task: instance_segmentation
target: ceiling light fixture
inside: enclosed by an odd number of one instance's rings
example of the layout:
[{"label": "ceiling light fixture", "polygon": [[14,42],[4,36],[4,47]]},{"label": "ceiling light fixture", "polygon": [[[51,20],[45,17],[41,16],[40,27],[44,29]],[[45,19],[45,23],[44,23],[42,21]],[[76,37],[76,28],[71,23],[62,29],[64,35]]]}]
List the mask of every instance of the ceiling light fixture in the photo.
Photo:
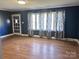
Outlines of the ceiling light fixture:
[{"label": "ceiling light fixture", "polygon": [[26,4],[25,0],[17,0],[18,4]]}]

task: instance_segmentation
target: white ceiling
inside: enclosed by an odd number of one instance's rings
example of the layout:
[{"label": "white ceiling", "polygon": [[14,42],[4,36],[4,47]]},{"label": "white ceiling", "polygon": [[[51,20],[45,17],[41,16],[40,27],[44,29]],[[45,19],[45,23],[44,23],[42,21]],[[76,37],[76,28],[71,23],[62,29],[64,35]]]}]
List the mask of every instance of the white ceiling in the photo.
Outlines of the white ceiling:
[{"label": "white ceiling", "polygon": [[14,11],[23,10],[37,9],[50,8],[62,7],[69,6],[75,6],[75,5],[79,6],[79,0],[28,0],[28,2],[27,1],[27,0],[26,1],[27,3],[24,5],[19,5],[17,2],[17,0],[0,0],[0,10]]}]

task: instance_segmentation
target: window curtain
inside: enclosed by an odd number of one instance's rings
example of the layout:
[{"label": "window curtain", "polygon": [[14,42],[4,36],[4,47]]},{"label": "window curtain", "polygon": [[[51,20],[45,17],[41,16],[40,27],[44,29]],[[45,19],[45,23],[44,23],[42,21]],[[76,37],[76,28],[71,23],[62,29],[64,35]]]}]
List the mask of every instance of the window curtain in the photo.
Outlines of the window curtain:
[{"label": "window curtain", "polygon": [[44,30],[43,32],[44,26],[43,22],[44,24],[44,17],[43,13],[40,13],[39,19],[40,17],[39,22],[39,34],[41,38],[44,34]]},{"label": "window curtain", "polygon": [[55,37],[56,37],[56,25],[57,21],[56,23],[57,19],[56,20],[57,16],[57,13],[55,12],[50,12],[52,11],[48,12],[47,21],[47,36],[48,38]]},{"label": "window curtain", "polygon": [[40,19],[39,23],[40,25],[39,29],[39,33],[40,37],[45,37],[46,35],[46,31],[47,31],[46,27],[47,23],[47,13],[45,12],[41,13],[40,12],[40,17],[39,21]]},{"label": "window curtain", "polygon": [[61,11],[57,12],[57,23],[56,21],[57,25],[56,28],[57,26],[56,30],[57,28],[56,33],[56,38],[63,38],[64,36],[64,26],[65,16],[65,12],[64,11]]},{"label": "window curtain", "polygon": [[59,38],[63,38],[64,36],[64,26],[65,12],[63,11],[51,11],[49,12],[45,12],[31,13],[33,12],[29,13],[28,14],[28,34],[31,36],[33,36],[36,30],[37,32],[38,30],[38,34],[40,37],[44,37],[53,38],[51,37]]},{"label": "window curtain", "polygon": [[51,25],[52,21],[52,14],[53,13],[49,12],[47,14],[47,23],[46,27],[47,31],[47,37],[50,38],[51,36],[51,29],[52,23]]},{"label": "window curtain", "polygon": [[33,36],[33,30],[32,23],[33,25],[32,20],[32,13],[28,13],[28,34],[29,36]]}]

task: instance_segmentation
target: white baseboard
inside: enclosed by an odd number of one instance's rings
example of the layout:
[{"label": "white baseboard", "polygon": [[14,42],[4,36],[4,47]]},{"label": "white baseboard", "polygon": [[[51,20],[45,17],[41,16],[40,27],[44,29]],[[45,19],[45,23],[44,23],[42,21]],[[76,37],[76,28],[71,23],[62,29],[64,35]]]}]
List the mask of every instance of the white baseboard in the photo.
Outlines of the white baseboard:
[{"label": "white baseboard", "polygon": [[15,34],[7,34],[9,35],[0,36],[0,38],[3,38],[14,35]]},{"label": "white baseboard", "polygon": [[75,39],[73,40],[79,44],[79,40],[77,39]]},{"label": "white baseboard", "polygon": [[21,34],[21,36],[30,36],[27,34]]},{"label": "white baseboard", "polygon": [[[66,38],[61,38],[61,40],[69,41],[73,41],[78,43],[79,45],[79,40],[78,39]],[[30,36],[27,34],[21,34],[21,36]],[[35,35],[32,37],[39,37],[41,36]],[[57,39],[54,37],[52,37],[52,39]],[[45,38],[46,38],[46,37],[45,36]]]},{"label": "white baseboard", "polygon": [[[72,38],[62,38],[61,40],[66,40],[66,41],[74,41],[74,42],[77,42],[79,44],[79,40],[78,39],[72,39]],[[9,34],[8,35],[0,36],[0,38],[4,38],[9,36],[15,35],[15,33]],[[30,36],[28,34],[19,34],[19,35],[21,35],[21,36]],[[40,37],[41,36],[35,35],[33,37]],[[52,38],[52,39],[56,39],[56,38]],[[18,34],[17,34],[18,35]]]},{"label": "white baseboard", "polygon": [[64,40],[69,41],[73,41],[78,43],[79,45],[79,39],[67,38],[63,38]]},{"label": "white baseboard", "polygon": [[34,37],[41,37],[38,35],[34,35]]}]

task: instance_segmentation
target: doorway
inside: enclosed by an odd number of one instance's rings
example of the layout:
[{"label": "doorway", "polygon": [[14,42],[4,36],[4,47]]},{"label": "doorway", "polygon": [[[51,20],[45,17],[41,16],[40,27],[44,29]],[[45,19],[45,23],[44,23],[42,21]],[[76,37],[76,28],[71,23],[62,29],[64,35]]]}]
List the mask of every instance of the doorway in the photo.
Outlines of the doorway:
[{"label": "doorway", "polygon": [[15,34],[19,34],[20,36],[21,32],[21,15],[19,14],[13,14],[12,17],[12,21],[13,33]]}]

